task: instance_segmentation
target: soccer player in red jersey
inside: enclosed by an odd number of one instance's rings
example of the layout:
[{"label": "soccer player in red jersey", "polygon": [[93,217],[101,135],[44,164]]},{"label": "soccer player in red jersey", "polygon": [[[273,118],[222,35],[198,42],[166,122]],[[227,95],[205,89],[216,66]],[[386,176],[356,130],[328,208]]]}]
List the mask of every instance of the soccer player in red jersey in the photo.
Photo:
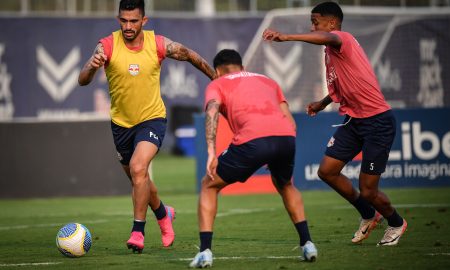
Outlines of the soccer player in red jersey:
[{"label": "soccer player in red jersey", "polygon": [[[284,34],[267,28],[262,35],[264,40],[280,42],[289,41],[300,41],[318,45],[325,45],[325,59],[327,84],[329,94],[320,101],[311,103],[307,107],[307,114],[314,116],[332,102],[340,103],[339,113],[347,116],[343,124],[339,126],[327,146],[325,154],[318,171],[319,177],[353,205],[361,215],[362,219],[359,228],[354,235],[352,242],[359,243],[368,237],[370,233],[384,217],[388,222],[388,227],[382,239],[377,244],[381,246],[396,245],[407,227],[407,223],[397,212],[386,195],[378,189],[380,176],[384,172],[396,131],[395,119],[380,89],[377,79],[365,53],[354,37],[350,33],[342,31],[343,13],[339,5],[333,2],[323,2],[314,7],[311,12],[311,32],[302,34]],[[359,181],[359,193],[352,185],[351,181],[341,173],[343,167],[361,151],[363,156]]]},{"label": "soccer player in red jersey", "polygon": [[166,115],[166,109],[160,93],[160,79],[161,63],[166,57],[181,61],[188,61],[212,80],[215,76],[215,72],[202,57],[188,48],[163,36],[157,35],[151,30],[142,30],[148,19],[145,15],[145,7],[144,0],[121,0],[119,6],[119,13],[117,18],[121,29],[100,40],[92,56],[87,62],[79,74],[79,85],[86,85],[90,83],[98,69],[104,66],[109,86],[109,91],[111,98],[111,127],[116,148],[120,162],[126,174],[131,181],[134,218],[131,235],[127,243],[128,248],[141,253],[144,247],[144,239],[147,209],[150,205],[160,227],[162,244],[166,247],[172,245],[175,235],[172,224],[175,214],[174,208],[163,204],[158,195],[157,189],[148,172],[149,166],[161,147],[165,134],[167,122]]},{"label": "soccer player in red jersey", "polygon": [[[233,50],[222,50],[214,58],[214,67],[219,78],[211,82],[206,89],[205,98],[205,107],[206,113],[205,126],[208,156],[206,168],[207,172],[202,181],[198,207],[198,215],[200,235],[200,251],[189,266],[201,268],[213,265],[211,248],[213,229],[213,225],[217,210],[217,197],[220,190],[226,186],[238,182],[245,182],[256,170],[267,164],[271,174],[273,183],[283,200],[286,209],[298,233],[304,258],[309,261],[314,261],[317,257],[317,249],[311,240],[305,215],[301,195],[292,182],[292,177],[294,165],[296,126],[282,91],[277,83],[264,75],[244,71],[239,53]],[[228,149],[221,153],[218,159],[216,153],[216,136],[219,112],[225,117],[235,135]]]}]

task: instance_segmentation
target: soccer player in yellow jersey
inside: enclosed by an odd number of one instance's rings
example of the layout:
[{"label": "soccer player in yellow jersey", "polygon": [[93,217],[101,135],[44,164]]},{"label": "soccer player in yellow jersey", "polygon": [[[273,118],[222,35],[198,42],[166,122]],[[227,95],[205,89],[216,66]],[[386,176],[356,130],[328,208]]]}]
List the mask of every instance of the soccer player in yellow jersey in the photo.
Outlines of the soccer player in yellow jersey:
[{"label": "soccer player in yellow jersey", "polygon": [[145,14],[144,0],[120,0],[118,20],[121,29],[102,39],[98,43],[92,56],[87,62],[81,71],[78,80],[80,85],[86,85],[91,82],[97,70],[104,66],[109,86],[111,101],[111,124],[114,140],[120,161],[132,185],[132,195],[134,210],[134,222],[130,238],[127,242],[127,247],[141,253],[144,247],[144,233],[146,214],[148,206],[153,210],[161,230],[163,246],[167,247],[173,244],[175,236],[172,225],[175,213],[172,207],[164,205],[159,198],[156,187],[148,173],[148,167],[160,148],[165,134],[166,126],[166,111],[160,92],[160,72],[162,60],[167,57],[181,61],[188,61],[212,80],[215,76],[215,72],[202,57],[188,48],[163,36],[155,35],[153,31],[147,31],[142,29],[148,20]]}]

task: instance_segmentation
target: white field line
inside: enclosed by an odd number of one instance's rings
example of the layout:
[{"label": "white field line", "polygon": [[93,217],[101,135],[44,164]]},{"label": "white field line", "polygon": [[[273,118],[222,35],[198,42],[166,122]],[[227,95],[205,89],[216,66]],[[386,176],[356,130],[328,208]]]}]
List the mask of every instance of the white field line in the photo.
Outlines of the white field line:
[{"label": "white field line", "polygon": [[[224,217],[236,215],[242,215],[254,213],[267,212],[271,212],[277,210],[277,208],[263,208],[243,209],[237,208],[239,209],[231,209],[225,212],[218,213],[216,217]],[[0,231],[14,230],[21,229],[35,228],[50,227],[61,226],[65,224],[61,223],[49,223],[47,224],[27,224],[23,225],[5,226],[0,226]],[[119,216],[123,215],[128,216],[132,216],[131,212],[111,212],[104,214],[100,214],[107,216]],[[99,220],[94,220],[79,222],[82,223],[88,223],[92,224],[101,223],[105,223],[110,220],[104,219]],[[177,214],[196,214],[197,212],[193,210],[189,210],[185,211],[176,211]]]},{"label": "white field line", "polygon": [[[50,223],[46,224],[32,224],[24,225],[6,226],[2,226],[0,227],[0,231],[12,230],[19,229],[35,228],[50,227],[61,226],[65,224],[63,223]],[[108,222],[108,220],[102,219],[100,220],[93,220],[81,222],[84,224],[85,223],[97,224],[95,223],[104,223]]]},{"label": "white field line", "polygon": [[26,263],[8,264],[0,264],[0,267],[14,267],[31,266],[41,266],[54,265],[61,264],[61,262],[42,262],[40,263]]},{"label": "white field line", "polygon": [[[302,257],[298,256],[233,256],[229,257],[213,257],[213,260],[251,260],[270,259],[299,259]],[[192,258],[179,258],[177,259],[172,259],[170,260],[185,261],[190,261],[194,259]]]},{"label": "white field line", "polygon": [[[277,210],[277,208],[238,208],[236,209],[231,209],[225,212],[221,212],[216,215],[218,217],[223,217],[227,216],[245,214],[263,212],[269,212]],[[107,216],[128,216],[132,217],[132,212],[132,210],[128,211],[105,212],[98,215]],[[178,210],[174,209],[176,210],[176,214],[197,214],[197,210]],[[153,218],[153,217],[150,213],[149,218]]]},{"label": "white field line", "polygon": [[450,253],[430,253],[425,255],[434,256],[442,256],[440,255],[445,256],[450,256]]},{"label": "white field line", "polygon": [[[394,204],[393,206],[396,208],[431,208],[446,207],[450,207],[450,204]],[[334,209],[350,209],[354,207],[351,205],[346,205],[344,206],[337,206],[331,207]]]},{"label": "white field line", "polygon": [[219,217],[223,217],[235,215],[239,215],[263,212],[271,212],[276,210],[276,208],[255,208],[253,209],[232,209],[226,212],[219,213],[215,216]]}]

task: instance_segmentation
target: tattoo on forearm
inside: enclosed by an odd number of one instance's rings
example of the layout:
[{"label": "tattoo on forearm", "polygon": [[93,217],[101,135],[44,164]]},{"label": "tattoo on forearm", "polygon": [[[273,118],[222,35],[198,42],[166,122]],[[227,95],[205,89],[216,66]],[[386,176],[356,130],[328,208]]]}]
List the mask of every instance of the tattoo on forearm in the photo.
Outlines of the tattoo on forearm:
[{"label": "tattoo on forearm", "polygon": [[211,79],[214,79],[215,75],[214,71],[202,57],[195,52],[187,48],[181,44],[176,42],[172,42],[166,46],[166,56],[180,61],[188,61],[198,69],[201,71]]},{"label": "tattoo on forearm", "polygon": [[103,45],[100,43],[98,43],[95,49],[94,54],[104,54],[104,52]]},{"label": "tattoo on forearm", "polygon": [[212,145],[215,150],[216,135],[218,123],[219,111],[219,107],[220,105],[214,100],[212,100],[208,102],[206,110],[205,126],[206,136],[207,145]]}]

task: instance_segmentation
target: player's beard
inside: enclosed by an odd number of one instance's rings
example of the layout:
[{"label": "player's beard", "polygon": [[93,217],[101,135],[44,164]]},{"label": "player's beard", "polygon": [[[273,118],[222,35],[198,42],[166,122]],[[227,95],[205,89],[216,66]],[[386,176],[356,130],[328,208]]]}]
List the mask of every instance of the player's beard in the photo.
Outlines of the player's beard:
[{"label": "player's beard", "polygon": [[[122,30],[122,35],[124,39],[128,41],[132,41],[136,39],[135,38],[139,35],[140,31],[141,30]],[[133,35],[128,35],[132,33],[133,33]]]}]

